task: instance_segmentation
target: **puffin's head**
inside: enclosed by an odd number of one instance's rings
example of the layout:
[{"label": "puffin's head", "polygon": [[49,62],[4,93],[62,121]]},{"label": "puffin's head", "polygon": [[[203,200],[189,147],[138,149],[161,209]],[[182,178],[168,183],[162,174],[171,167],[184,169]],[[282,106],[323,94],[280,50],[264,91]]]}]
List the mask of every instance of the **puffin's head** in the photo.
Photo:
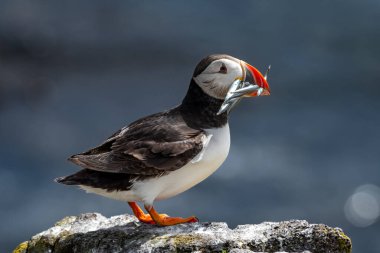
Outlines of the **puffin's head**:
[{"label": "puffin's head", "polygon": [[[269,95],[270,93],[269,85],[264,77],[257,69],[245,62],[228,55],[217,54],[208,56],[200,61],[195,70],[193,75],[193,79],[198,86],[207,94],[212,97],[219,99],[224,100],[232,84],[238,79],[248,83],[257,85],[263,89],[263,92],[259,95]],[[257,91],[246,94],[242,94],[242,96],[249,97],[257,96]]]}]

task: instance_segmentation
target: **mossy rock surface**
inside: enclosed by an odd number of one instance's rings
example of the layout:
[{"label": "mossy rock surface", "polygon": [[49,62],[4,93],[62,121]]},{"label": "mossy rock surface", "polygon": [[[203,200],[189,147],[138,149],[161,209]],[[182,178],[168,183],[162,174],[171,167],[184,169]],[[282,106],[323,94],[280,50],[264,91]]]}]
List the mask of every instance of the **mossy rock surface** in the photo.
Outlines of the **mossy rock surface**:
[{"label": "mossy rock surface", "polygon": [[279,222],[266,222],[255,225],[241,225],[231,230],[226,223],[220,223],[216,222],[183,224],[169,227],[161,227],[139,223],[132,215],[123,215],[107,218],[97,213],[88,213],[77,216],[66,217],[47,230],[35,235],[27,242],[23,242],[15,249],[13,253],[55,252],[59,253],[74,252],[82,253],[131,252],[231,252],[239,253],[256,252],[317,252],[344,253],[351,252],[351,240],[338,228],[332,228],[322,224],[310,224],[303,220],[295,220]]}]

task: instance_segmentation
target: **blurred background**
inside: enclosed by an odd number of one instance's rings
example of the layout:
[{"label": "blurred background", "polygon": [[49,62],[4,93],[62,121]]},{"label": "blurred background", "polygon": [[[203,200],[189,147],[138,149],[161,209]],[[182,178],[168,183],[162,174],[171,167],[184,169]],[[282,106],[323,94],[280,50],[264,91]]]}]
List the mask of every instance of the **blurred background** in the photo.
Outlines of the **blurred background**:
[{"label": "blurred background", "polygon": [[119,215],[130,211],[127,204],[88,194],[76,188],[55,184],[53,178],[75,172],[78,168],[66,161],[67,157],[99,144],[116,130],[138,118],[179,104],[186,92],[193,70],[200,59],[211,53],[226,53],[245,60],[263,71],[272,63],[269,81],[272,96],[246,100],[233,111],[230,121],[232,144],[228,159],[214,175],[185,193],[157,204],[157,209],[178,216],[197,215],[201,221],[226,221],[232,229],[239,224],[296,219],[305,219],[312,223],[322,223],[341,228],[352,238],[355,252],[380,252],[379,232],[380,192],[380,114],[380,0],[312,1],[74,1],[4,1],[0,3],[0,218],[0,252],[9,252],[19,243],[46,229],[65,216],[89,212],[99,212],[106,216]]}]

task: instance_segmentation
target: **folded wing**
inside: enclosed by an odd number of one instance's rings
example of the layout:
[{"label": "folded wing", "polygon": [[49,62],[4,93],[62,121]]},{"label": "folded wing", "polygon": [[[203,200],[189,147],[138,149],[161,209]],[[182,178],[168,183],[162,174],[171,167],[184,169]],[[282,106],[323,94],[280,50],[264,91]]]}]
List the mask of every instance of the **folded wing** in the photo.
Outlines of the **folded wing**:
[{"label": "folded wing", "polygon": [[163,113],[155,114],[139,120],[124,128],[118,131],[99,146],[80,154],[74,155],[68,159],[83,168],[104,172],[115,173],[123,173],[137,175],[161,175],[171,171],[177,170],[192,160],[203,149],[203,142],[206,137],[204,131],[191,128],[187,126],[180,113],[175,109]]}]

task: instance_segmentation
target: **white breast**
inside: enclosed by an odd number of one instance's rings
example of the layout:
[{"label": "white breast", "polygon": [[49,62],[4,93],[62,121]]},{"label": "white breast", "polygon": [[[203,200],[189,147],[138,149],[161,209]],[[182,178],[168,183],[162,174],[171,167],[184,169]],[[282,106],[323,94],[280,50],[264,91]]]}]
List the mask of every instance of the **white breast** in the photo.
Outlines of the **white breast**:
[{"label": "white breast", "polygon": [[206,130],[207,136],[204,142],[204,148],[199,155],[186,165],[180,169],[174,171],[167,175],[158,178],[154,178],[140,182],[136,182],[132,188],[132,191],[135,196],[139,196],[144,203],[148,204],[152,204],[154,200],[159,200],[172,197],[187,190],[202,181],[209,176],[219,168],[226,158],[228,154],[230,146],[230,133],[228,123],[224,127],[220,128]]}]

